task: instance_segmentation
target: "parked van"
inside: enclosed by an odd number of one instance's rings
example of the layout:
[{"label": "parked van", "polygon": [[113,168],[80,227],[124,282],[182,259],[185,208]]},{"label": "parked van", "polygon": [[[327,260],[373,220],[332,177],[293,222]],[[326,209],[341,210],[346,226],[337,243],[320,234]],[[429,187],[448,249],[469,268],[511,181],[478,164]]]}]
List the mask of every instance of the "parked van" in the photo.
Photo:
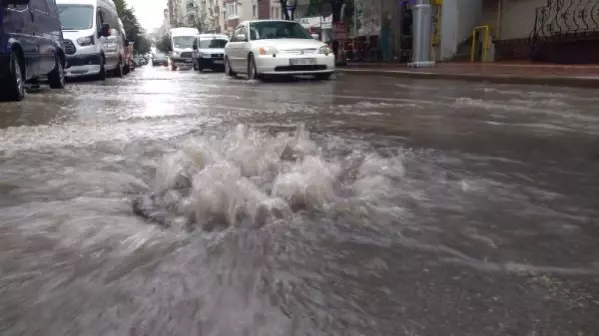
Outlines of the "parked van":
[{"label": "parked van", "polygon": [[51,88],[64,88],[65,50],[58,13],[55,3],[51,0],[0,0],[0,99],[12,101],[21,101],[25,95],[25,83],[46,79]]},{"label": "parked van", "polygon": [[201,34],[195,38],[192,46],[193,52],[193,64],[195,70],[202,71],[205,69],[209,69],[213,71],[224,71],[224,49],[229,40],[228,35],[216,34]]},{"label": "parked van", "polygon": [[174,70],[181,66],[191,67],[193,64],[192,54],[193,50],[192,48],[195,38],[199,33],[198,29],[194,28],[181,27],[179,28],[173,28],[170,30],[171,50],[170,58],[171,64],[171,69]]},{"label": "parked van", "polygon": [[65,43],[67,62],[66,77],[93,76],[100,80],[105,80],[108,74],[112,74],[116,76],[122,76],[124,63],[123,57],[124,47],[124,38],[120,30],[119,19],[115,4],[112,0],[57,0]]}]

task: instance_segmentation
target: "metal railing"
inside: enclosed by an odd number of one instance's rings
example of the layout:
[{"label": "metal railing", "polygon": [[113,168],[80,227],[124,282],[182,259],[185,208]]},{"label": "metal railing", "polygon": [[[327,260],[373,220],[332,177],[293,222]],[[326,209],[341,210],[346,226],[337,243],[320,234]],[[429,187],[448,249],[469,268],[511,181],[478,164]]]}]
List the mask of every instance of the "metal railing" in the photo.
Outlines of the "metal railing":
[{"label": "metal railing", "polygon": [[535,13],[535,23],[529,39],[531,50],[531,57],[534,58],[539,49],[546,43],[562,39],[578,39],[596,37],[599,33],[599,0],[547,0],[547,5],[536,8]]},{"label": "metal railing", "polygon": [[[482,49],[480,57],[481,62],[485,62],[488,61],[488,52],[490,48],[490,27],[487,25],[483,25],[479,26],[473,28],[472,33],[472,37],[470,57],[471,62],[474,62],[476,59],[477,50],[478,50],[477,46],[480,45]],[[482,33],[482,42],[480,37]]]}]

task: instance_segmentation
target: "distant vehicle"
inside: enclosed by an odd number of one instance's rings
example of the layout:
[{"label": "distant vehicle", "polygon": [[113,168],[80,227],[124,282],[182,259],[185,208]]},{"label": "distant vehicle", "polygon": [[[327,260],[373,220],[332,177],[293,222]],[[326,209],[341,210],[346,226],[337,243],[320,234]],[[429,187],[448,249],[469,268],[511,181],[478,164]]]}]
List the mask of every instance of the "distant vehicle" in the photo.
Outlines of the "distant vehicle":
[{"label": "distant vehicle", "polygon": [[179,67],[191,67],[193,63],[192,56],[193,51],[192,46],[196,36],[200,34],[197,28],[191,28],[182,27],[178,28],[172,28],[169,33],[170,35],[171,49],[170,57],[172,70],[175,70]]},{"label": "distant vehicle", "polygon": [[194,39],[193,46],[193,61],[194,69],[201,71],[208,69],[215,71],[224,71],[224,49],[229,40],[229,39],[226,35],[214,34],[201,34]]},{"label": "distant vehicle", "polygon": [[162,53],[155,53],[152,57],[152,66],[168,66],[168,59],[166,54]]},{"label": "distant vehicle", "polygon": [[318,79],[329,80],[335,70],[335,57],[330,48],[324,43],[313,39],[307,31],[298,22],[282,20],[257,20],[243,22],[238,25],[230,41],[225,48],[225,72],[230,76],[234,76],[239,73],[245,74],[251,79],[258,79],[268,76],[284,75],[288,76],[297,75],[313,75]]},{"label": "distant vehicle", "polygon": [[64,42],[57,9],[53,1],[39,0],[0,0],[0,99],[11,101],[21,101],[25,96],[25,83],[30,82],[34,83],[41,79],[47,79],[50,88],[64,88],[65,84],[64,68],[66,63]]},{"label": "distant vehicle", "polygon": [[100,80],[105,80],[109,73],[120,78],[123,74],[125,63],[123,59],[125,44],[124,30],[121,26],[115,4],[112,0],[56,0],[59,10],[63,33],[65,37],[65,43],[67,58],[67,66],[66,73],[67,77],[87,76],[93,76]]}]

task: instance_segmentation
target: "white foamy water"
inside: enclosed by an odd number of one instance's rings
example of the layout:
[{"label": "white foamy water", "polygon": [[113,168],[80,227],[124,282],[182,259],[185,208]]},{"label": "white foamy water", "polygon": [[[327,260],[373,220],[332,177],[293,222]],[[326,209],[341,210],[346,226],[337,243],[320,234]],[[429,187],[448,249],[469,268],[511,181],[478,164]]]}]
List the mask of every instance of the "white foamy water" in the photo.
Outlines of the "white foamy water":
[{"label": "white foamy water", "polygon": [[304,127],[300,127],[294,132],[272,136],[240,124],[223,138],[200,137],[186,140],[174,152],[167,154],[158,162],[151,200],[145,196],[136,204],[142,214],[167,226],[178,226],[211,229],[214,225],[228,227],[248,226],[258,227],[281,220],[289,220],[293,214],[303,211],[332,211],[341,206],[346,210],[369,206],[381,206],[387,211],[396,212],[400,210],[397,206],[386,202],[394,197],[398,191],[391,188],[394,180],[401,179],[405,173],[400,156],[385,157],[371,153],[366,155],[357,151],[349,152],[345,158],[326,158]]}]

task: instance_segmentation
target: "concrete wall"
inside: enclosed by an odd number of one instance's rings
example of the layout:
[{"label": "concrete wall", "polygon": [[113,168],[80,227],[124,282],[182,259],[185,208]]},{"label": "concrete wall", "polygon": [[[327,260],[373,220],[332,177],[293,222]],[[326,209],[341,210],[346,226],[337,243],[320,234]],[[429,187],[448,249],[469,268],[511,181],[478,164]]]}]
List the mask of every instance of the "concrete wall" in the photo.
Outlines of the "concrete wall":
[{"label": "concrete wall", "polygon": [[502,7],[501,21],[499,29],[499,39],[505,40],[508,39],[517,39],[528,38],[534,27],[535,13],[535,9],[538,7],[545,6],[548,2],[545,0],[503,0]]},{"label": "concrete wall", "polygon": [[440,54],[441,60],[451,59],[457,52],[459,46],[471,36],[472,28],[478,25],[483,15],[483,5],[481,0],[444,0],[442,8],[442,12]]}]

